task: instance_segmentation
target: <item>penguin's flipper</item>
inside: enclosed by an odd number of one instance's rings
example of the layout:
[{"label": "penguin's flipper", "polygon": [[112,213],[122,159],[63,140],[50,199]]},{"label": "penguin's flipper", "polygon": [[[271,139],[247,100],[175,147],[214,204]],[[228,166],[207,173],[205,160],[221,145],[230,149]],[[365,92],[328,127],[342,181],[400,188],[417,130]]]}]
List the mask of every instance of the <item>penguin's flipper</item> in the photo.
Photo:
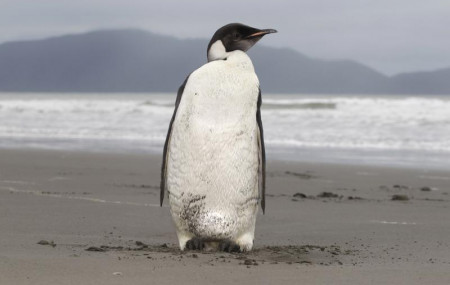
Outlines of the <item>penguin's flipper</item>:
[{"label": "penguin's flipper", "polygon": [[259,153],[259,189],[261,197],[261,206],[264,214],[265,210],[265,191],[266,169],[266,164],[265,149],[263,129],[261,117],[261,108],[262,100],[261,95],[261,91],[259,88],[259,93],[258,97],[256,118],[258,126],[258,131]]},{"label": "penguin's flipper", "polygon": [[168,151],[169,143],[171,138],[172,126],[175,119],[178,108],[179,105],[185,88],[185,86],[189,78],[189,75],[178,89],[174,112],[171,119],[168,130],[164,146],[163,153],[163,158],[161,171],[160,194],[160,206],[162,206],[164,198],[166,185],[167,173],[167,169]]}]

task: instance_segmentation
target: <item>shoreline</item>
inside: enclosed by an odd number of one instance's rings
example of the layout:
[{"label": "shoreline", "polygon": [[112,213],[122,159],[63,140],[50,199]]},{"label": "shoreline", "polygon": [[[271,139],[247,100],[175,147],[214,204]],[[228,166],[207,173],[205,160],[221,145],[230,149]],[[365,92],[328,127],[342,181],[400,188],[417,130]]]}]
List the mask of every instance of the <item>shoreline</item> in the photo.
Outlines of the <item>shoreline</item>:
[{"label": "shoreline", "polygon": [[[307,283],[322,284],[366,284],[379,283],[412,284],[445,284],[450,278],[448,267],[450,263],[450,222],[447,217],[450,206],[450,171],[324,164],[269,160],[267,167],[267,211],[265,215],[259,214],[256,227],[255,250],[248,254],[237,254],[186,252],[179,252],[166,198],[163,208],[159,207],[159,184],[160,156],[150,155],[98,153],[71,151],[0,149],[0,284],[148,284],[148,282],[162,284],[209,284],[213,282],[232,284],[239,282],[254,284],[281,282],[289,284]],[[404,197],[397,200],[393,196]]]},{"label": "shoreline", "polygon": [[[267,160],[281,162],[286,161],[297,163],[339,165],[403,169],[430,171],[450,171],[450,152],[436,151],[406,150],[361,149],[314,147],[283,147],[270,145],[266,145]],[[0,142],[0,150],[21,151],[47,151],[83,153],[140,156],[140,155],[151,156],[162,156],[163,142],[157,143],[151,141],[130,139],[131,140],[113,139],[106,140],[104,139],[56,139],[50,140],[46,138],[37,139],[11,138],[2,138],[3,142]]]}]

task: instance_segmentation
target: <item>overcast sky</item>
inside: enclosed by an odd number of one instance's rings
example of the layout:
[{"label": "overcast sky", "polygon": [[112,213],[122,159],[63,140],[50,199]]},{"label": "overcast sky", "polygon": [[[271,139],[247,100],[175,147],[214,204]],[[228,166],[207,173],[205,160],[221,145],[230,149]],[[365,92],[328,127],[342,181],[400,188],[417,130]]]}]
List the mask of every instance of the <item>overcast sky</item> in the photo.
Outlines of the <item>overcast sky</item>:
[{"label": "overcast sky", "polygon": [[258,0],[223,0],[219,1],[197,0],[182,1],[166,0],[155,1],[149,0],[0,0],[0,43],[5,41],[40,38],[62,34],[83,32],[98,29],[127,28],[138,28],[182,38],[210,38],[217,28],[231,22],[240,22],[260,28],[276,28],[280,33],[263,39],[261,43],[271,46],[290,47],[311,57],[330,59],[353,59],[370,66],[386,74],[390,74],[418,70],[432,70],[450,66],[450,0],[291,0],[266,1]]}]

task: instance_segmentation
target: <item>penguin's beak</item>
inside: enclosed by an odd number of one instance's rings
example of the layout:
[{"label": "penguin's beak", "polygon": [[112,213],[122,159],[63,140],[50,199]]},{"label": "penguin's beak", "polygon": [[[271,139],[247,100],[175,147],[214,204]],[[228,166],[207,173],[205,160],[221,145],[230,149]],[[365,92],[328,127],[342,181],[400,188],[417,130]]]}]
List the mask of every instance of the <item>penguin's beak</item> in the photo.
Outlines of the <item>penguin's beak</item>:
[{"label": "penguin's beak", "polygon": [[246,37],[246,39],[249,39],[257,37],[261,37],[267,34],[273,33],[277,33],[277,30],[273,29],[263,29],[265,30],[260,30],[254,33],[253,33]]}]

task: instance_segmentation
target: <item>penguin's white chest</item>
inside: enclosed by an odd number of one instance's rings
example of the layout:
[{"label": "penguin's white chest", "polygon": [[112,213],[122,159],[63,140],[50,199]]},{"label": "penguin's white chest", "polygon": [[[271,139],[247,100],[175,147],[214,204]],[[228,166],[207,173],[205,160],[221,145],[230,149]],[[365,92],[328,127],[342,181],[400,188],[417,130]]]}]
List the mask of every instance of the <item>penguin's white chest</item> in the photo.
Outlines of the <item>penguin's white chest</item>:
[{"label": "penguin's white chest", "polygon": [[250,60],[245,53],[236,50],[225,60],[211,62],[194,71],[190,76],[186,84],[173,125],[169,148],[167,167],[167,186],[172,214],[179,232],[215,239],[226,238],[235,238],[254,228],[258,199],[259,135],[256,117],[259,83]]}]

